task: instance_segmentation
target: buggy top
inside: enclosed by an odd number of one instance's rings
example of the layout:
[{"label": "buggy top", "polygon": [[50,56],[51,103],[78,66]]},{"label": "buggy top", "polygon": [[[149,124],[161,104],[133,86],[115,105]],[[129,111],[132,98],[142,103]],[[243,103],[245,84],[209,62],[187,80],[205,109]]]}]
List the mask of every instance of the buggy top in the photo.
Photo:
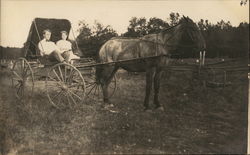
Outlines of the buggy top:
[{"label": "buggy top", "polygon": [[66,31],[69,35],[69,32],[71,28],[71,24],[69,20],[65,19],[57,19],[39,18],[35,18],[32,22],[27,40],[25,44],[24,45],[24,56],[27,58],[31,59],[35,59],[39,57],[40,55],[38,48],[38,45],[39,41],[43,39],[43,30],[48,29],[52,30],[51,31],[51,41],[56,42],[59,40],[61,40],[61,31]]}]

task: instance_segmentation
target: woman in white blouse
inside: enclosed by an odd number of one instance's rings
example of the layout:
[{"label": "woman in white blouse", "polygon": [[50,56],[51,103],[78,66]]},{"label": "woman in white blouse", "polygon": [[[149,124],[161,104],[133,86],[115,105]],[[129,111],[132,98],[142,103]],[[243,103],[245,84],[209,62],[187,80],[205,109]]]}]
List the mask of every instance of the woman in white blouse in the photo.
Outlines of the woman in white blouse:
[{"label": "woman in white blouse", "polygon": [[70,55],[69,57],[69,61],[73,59],[79,59],[81,58],[76,55],[74,53],[73,55],[72,46],[71,42],[67,40],[68,34],[66,31],[61,31],[61,34],[62,40],[57,41],[56,45],[57,45],[61,52],[63,53],[67,51],[69,51]]}]

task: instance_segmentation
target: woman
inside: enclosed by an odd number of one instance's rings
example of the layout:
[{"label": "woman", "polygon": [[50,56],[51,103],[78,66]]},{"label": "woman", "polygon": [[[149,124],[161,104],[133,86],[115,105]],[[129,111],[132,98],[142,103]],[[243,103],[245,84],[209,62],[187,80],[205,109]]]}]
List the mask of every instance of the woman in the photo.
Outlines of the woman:
[{"label": "woman", "polygon": [[61,31],[61,34],[62,40],[57,41],[57,43],[56,44],[62,53],[69,51],[69,55],[70,54],[68,59],[69,63],[72,59],[80,59],[80,57],[74,54],[73,53],[72,49],[72,45],[70,41],[67,40],[68,36],[68,33],[65,31]]}]

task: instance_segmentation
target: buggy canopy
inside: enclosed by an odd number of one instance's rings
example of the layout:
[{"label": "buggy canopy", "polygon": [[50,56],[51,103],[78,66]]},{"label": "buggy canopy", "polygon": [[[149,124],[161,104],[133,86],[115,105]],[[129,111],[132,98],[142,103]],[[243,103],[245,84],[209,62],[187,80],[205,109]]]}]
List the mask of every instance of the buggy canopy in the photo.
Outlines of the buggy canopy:
[{"label": "buggy canopy", "polygon": [[32,22],[32,23],[27,40],[24,46],[24,53],[26,58],[37,58],[37,57],[39,54],[38,48],[38,44],[41,39],[43,39],[43,30],[48,29],[50,29],[52,34],[51,35],[51,41],[56,42],[61,39],[61,31],[65,31],[69,33],[69,32],[71,28],[71,24],[69,20],[65,19],[57,19],[39,18],[35,18]]}]

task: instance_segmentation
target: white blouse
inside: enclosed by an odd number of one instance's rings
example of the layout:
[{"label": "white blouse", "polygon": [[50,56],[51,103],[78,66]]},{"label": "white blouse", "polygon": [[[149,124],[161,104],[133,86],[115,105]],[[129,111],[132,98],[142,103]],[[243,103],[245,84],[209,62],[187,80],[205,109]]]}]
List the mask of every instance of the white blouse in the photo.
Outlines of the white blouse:
[{"label": "white blouse", "polygon": [[72,50],[72,46],[71,42],[70,42],[66,40],[59,40],[59,42],[58,40],[56,44],[57,46],[60,50],[62,52],[70,50]]},{"label": "white blouse", "polygon": [[54,51],[57,50],[59,50],[57,46],[56,46],[54,42],[50,41],[46,41],[46,39],[41,40],[38,44],[38,47],[41,53],[41,55],[48,55]]}]

